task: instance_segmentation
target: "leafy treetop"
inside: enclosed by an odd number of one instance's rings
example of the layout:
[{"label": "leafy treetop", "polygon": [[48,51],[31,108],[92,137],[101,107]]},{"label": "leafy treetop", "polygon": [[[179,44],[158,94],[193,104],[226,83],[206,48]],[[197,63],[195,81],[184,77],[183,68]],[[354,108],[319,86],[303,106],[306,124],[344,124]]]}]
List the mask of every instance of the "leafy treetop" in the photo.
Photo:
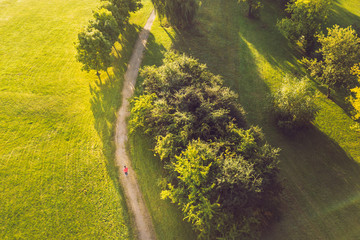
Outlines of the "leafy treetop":
[{"label": "leafy treetop", "polygon": [[263,225],[274,215],[274,204],[281,190],[277,177],[278,171],[278,150],[265,143],[264,137],[259,128],[247,126],[244,110],[237,102],[237,95],[228,88],[224,86],[221,78],[212,74],[205,65],[192,58],[168,52],[161,67],[152,66],[144,68],[141,73],[144,78],[144,94],[134,99],[129,123],[131,134],[139,130],[148,134],[154,139],[154,150],[163,162],[167,177],[162,182],[162,198],[168,198],[179,205],[185,217],[199,233],[199,237],[205,239],[215,239],[221,237],[225,239],[257,238]]},{"label": "leafy treetop", "polygon": [[291,16],[281,19],[277,24],[277,25],[281,32],[289,39],[293,42],[299,41],[302,43],[305,50],[307,54],[310,54],[314,49],[316,41],[315,35],[321,31],[323,26],[326,22],[330,9],[330,0],[291,0],[287,5],[285,11]]}]

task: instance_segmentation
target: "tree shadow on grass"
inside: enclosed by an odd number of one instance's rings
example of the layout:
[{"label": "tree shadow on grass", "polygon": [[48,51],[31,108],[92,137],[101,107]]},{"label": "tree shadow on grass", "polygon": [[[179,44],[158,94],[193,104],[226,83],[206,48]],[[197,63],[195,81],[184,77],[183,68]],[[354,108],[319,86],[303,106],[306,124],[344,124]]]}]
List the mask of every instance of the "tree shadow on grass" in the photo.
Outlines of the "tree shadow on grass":
[{"label": "tree shadow on grass", "polygon": [[[165,47],[161,44],[157,44],[155,37],[152,33],[150,33],[147,42],[145,53],[141,67],[140,72],[143,67],[151,65],[159,66],[162,64],[162,60],[166,51]],[[140,76],[140,73],[137,79],[136,86],[134,94],[134,96],[138,96],[143,93],[143,88],[142,84],[144,80],[144,78]]]},{"label": "tree shadow on grass", "polygon": [[[106,166],[107,172],[111,179],[115,188],[122,199],[125,199],[118,180],[119,171],[115,164],[115,145],[114,141],[116,118],[116,113],[121,105],[121,93],[123,86],[124,75],[136,40],[141,29],[138,25],[130,24],[126,28],[125,33],[119,37],[119,41],[115,45],[116,50],[113,49],[113,65],[109,72],[109,76],[102,75],[102,79],[89,84],[90,92],[92,96],[90,100],[92,110],[94,118],[94,126],[102,142],[102,151],[107,161]],[[124,212],[123,216],[128,216],[126,202],[122,201],[122,208]]]},{"label": "tree shadow on grass", "polygon": [[161,44],[158,44],[155,39],[155,36],[151,33],[150,33],[147,44],[146,51],[146,56],[143,61],[142,66],[151,65],[149,64],[159,66],[163,63],[162,60],[166,51],[165,47]]},{"label": "tree shadow on grass", "polygon": [[[331,93],[329,99],[330,100],[332,101],[343,110],[345,114],[351,118],[354,114],[355,109],[352,105],[348,100],[348,99],[351,94],[351,93],[350,89],[342,88],[336,88],[335,90],[331,88]],[[316,84],[318,90],[325,96],[327,95],[328,91],[328,87],[325,85],[315,80],[312,81]]]},{"label": "tree shadow on grass", "polygon": [[265,134],[270,142],[276,142],[281,149],[281,172],[286,181],[283,199],[283,215],[279,223],[275,224],[265,231],[262,239],[356,239],[355,236],[359,237],[358,225],[360,218],[357,213],[360,211],[360,166],[335,142],[315,127],[311,127],[308,129],[300,132],[294,136],[286,136],[269,125],[264,127]]},{"label": "tree shadow on grass", "polygon": [[173,48],[178,51],[197,58],[201,63],[205,63],[211,72],[222,76],[226,85],[230,86],[239,96],[239,101],[248,113],[247,116],[251,124],[258,124],[264,116],[261,111],[270,91],[267,85],[262,79],[256,63],[256,59],[247,42],[240,33],[243,26],[239,24],[237,16],[242,16],[242,11],[235,2],[227,2],[219,1],[209,1],[201,7],[199,14],[199,19],[195,27],[186,31],[181,31],[177,30],[175,38],[173,42]]},{"label": "tree shadow on grass", "polygon": [[[332,10],[330,14],[329,20],[328,27],[332,27],[335,23],[341,27],[347,27],[352,24],[354,28],[355,27],[360,28],[360,16],[354,14],[343,7],[342,7],[340,2],[338,1],[340,0],[334,0],[332,7]],[[360,33],[359,31],[360,29],[357,29],[358,30],[358,34]]]},{"label": "tree shadow on grass", "polygon": [[297,75],[304,74],[305,70],[302,65],[297,60],[302,58],[303,51],[291,44],[280,32],[276,25],[278,20],[284,17],[280,11],[280,6],[273,2],[264,2],[264,7],[259,20],[254,20],[244,17],[240,17],[237,19],[240,26],[239,33],[248,43],[252,45],[261,56],[273,67],[292,74]]}]

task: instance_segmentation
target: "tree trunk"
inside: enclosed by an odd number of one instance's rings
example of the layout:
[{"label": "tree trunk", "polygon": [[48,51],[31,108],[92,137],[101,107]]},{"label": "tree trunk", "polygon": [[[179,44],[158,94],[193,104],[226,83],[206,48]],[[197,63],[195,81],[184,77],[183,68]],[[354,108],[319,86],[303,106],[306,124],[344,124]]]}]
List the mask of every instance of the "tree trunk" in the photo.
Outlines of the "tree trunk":
[{"label": "tree trunk", "polygon": [[328,86],[327,93],[327,99],[328,97],[330,100],[331,95],[330,97],[331,91],[330,90],[330,86]]},{"label": "tree trunk", "polygon": [[250,18],[252,18],[252,3],[249,3],[248,16]]}]

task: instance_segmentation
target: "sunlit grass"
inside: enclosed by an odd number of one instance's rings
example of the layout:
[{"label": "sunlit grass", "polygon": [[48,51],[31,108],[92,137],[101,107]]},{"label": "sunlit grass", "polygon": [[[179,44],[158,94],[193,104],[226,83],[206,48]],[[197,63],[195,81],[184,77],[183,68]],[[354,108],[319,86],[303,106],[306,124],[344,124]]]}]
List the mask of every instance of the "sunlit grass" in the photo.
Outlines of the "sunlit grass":
[{"label": "sunlit grass", "polygon": [[[78,33],[92,16],[92,11],[99,5],[99,1],[91,0],[68,0],[38,1],[32,0],[20,1],[0,1],[0,167],[0,239],[132,239],[132,233],[129,218],[123,195],[117,180],[113,159],[114,147],[112,143],[114,116],[120,104],[117,90],[121,88],[122,74],[136,37],[136,30],[132,32],[132,37],[124,36],[117,47],[122,55],[115,62],[114,74],[118,77],[111,80],[106,79],[106,74],[101,75],[104,80],[101,86],[93,72],[88,73],[82,72],[80,64],[76,62],[74,43]],[[145,8],[137,15],[133,15],[131,22],[135,24],[143,24],[145,16],[151,10],[150,1],[146,1]],[[138,29],[135,25],[131,29]]]}]

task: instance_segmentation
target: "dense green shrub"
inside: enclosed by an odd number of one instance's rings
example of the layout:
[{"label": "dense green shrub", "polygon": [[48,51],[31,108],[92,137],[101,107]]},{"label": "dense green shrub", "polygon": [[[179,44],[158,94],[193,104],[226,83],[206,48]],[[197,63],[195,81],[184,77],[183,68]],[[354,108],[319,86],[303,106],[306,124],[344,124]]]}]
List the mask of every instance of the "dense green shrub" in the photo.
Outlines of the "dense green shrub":
[{"label": "dense green shrub", "polygon": [[199,233],[199,237],[205,239],[214,239],[218,237],[241,239],[250,239],[257,238],[261,231],[261,226],[270,220],[281,187],[277,179],[278,169],[278,150],[267,145],[259,128],[247,126],[244,111],[238,103],[236,94],[223,85],[221,78],[210,73],[205,66],[194,59],[169,52],[164,59],[164,65],[157,67],[146,67],[141,73],[144,78],[144,94],[136,98],[132,102],[131,116],[129,121],[130,133],[137,131],[145,132],[154,139],[154,151],[163,162],[166,173],[166,177],[163,182],[162,198],[169,198],[180,207],[185,217]]},{"label": "dense green shrub", "polygon": [[278,91],[275,92],[272,96],[275,116],[277,124],[279,127],[287,131],[292,131],[292,130],[304,127],[310,124],[314,120],[319,109],[314,101],[314,97],[309,88],[309,84],[307,79],[292,79],[291,77],[287,76]]}]

